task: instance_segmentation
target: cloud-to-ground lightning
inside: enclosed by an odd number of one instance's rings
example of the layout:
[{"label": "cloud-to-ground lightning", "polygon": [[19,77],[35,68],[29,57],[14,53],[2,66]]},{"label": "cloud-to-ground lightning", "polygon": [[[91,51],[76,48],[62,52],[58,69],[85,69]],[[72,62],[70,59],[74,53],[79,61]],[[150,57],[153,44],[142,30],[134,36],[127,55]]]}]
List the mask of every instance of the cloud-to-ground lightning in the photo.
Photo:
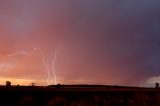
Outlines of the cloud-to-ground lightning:
[{"label": "cloud-to-ground lightning", "polygon": [[47,71],[47,78],[46,79],[47,85],[49,85],[49,81],[51,74],[49,68],[49,66],[46,61],[45,57],[44,57],[42,52],[41,49],[37,48],[32,49],[36,51],[38,51],[36,52],[40,55],[42,62],[45,67]]},{"label": "cloud-to-ground lightning", "polygon": [[[51,72],[53,73],[54,79],[54,84],[57,84],[57,77],[55,71],[55,67],[56,55],[57,57],[56,51],[53,57],[53,59],[51,58],[52,59],[51,62],[51,67],[50,66],[49,68],[49,64],[47,64],[46,60],[43,54],[41,49],[39,48],[33,48],[33,51],[31,52],[24,51],[22,50],[12,54],[11,54],[7,56],[13,57],[18,55],[31,56],[36,54],[40,54],[39,55],[41,58],[41,60],[46,69],[47,73],[47,80],[46,78],[47,85],[49,85],[49,81],[51,77]],[[51,68],[51,70],[49,69]]]},{"label": "cloud-to-ground lightning", "polygon": [[[47,70],[48,73],[47,80],[46,80],[48,85],[49,85],[49,81],[51,76],[51,73],[49,69],[49,66],[46,61],[42,53],[41,49],[37,48],[34,48],[34,50],[38,50],[40,55],[42,59],[42,61]],[[57,56],[57,54],[56,51],[53,57],[53,59],[51,58],[52,59],[51,62],[51,70],[53,74],[54,78],[54,84],[57,84],[57,77],[55,71],[55,63]]]},{"label": "cloud-to-ground lightning", "polygon": [[50,75],[49,67],[46,61],[45,62],[45,58],[41,57],[42,59],[42,61],[44,65],[46,68],[48,75],[47,76],[47,80],[46,78],[47,85],[49,85],[49,81]]},{"label": "cloud-to-ground lightning", "polygon": [[52,70],[54,77],[54,84],[57,84],[57,77],[55,71],[55,62],[57,57],[57,53],[55,52],[53,59],[51,63],[52,63]]}]

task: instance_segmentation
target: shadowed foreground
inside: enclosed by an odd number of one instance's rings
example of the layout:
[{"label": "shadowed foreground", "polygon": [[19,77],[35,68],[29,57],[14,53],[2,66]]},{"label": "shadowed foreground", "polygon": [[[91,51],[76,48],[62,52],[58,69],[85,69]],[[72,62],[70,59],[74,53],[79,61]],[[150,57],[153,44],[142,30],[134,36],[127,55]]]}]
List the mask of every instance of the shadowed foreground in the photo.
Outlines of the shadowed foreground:
[{"label": "shadowed foreground", "polygon": [[70,85],[66,85],[64,86],[60,86],[40,87],[8,87],[10,88],[4,87],[0,87],[0,106],[160,106],[160,89],[150,88],[144,88],[128,87],[108,86],[83,86],[79,85],[79,86]]}]

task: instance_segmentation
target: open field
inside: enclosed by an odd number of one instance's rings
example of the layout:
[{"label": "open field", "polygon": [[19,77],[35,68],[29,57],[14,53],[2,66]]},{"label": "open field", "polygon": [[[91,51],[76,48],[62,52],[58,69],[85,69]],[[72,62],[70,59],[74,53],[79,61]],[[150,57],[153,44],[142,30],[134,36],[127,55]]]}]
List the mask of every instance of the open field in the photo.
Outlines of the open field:
[{"label": "open field", "polygon": [[130,87],[110,86],[90,85],[62,85],[60,86],[40,87],[26,87],[22,86],[18,87],[8,87],[10,88],[4,87],[0,87],[0,106],[160,106],[160,89],[152,88],[146,88]]}]

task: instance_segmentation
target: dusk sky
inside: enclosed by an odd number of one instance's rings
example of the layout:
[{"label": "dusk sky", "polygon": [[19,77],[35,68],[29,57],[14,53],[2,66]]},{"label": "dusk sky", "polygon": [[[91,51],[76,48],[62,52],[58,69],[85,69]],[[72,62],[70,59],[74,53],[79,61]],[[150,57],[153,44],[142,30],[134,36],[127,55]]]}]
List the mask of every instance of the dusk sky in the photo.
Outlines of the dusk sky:
[{"label": "dusk sky", "polygon": [[55,78],[57,83],[66,84],[102,84],[115,85],[138,86],[152,86],[156,82],[160,82],[160,0],[0,0],[0,84],[4,84],[7,79],[14,84],[29,85],[32,81],[39,85],[55,84]]}]

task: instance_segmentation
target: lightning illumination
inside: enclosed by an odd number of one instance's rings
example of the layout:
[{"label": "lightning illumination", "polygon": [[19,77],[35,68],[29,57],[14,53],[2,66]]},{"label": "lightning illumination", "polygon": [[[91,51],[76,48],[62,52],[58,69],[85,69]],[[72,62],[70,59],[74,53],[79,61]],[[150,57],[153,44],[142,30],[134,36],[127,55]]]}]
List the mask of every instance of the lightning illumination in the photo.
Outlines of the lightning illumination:
[{"label": "lightning illumination", "polygon": [[32,52],[30,53],[22,50],[20,51],[19,51],[15,53],[8,55],[9,57],[13,57],[19,55],[24,55],[31,56],[35,54],[36,53]]},{"label": "lightning illumination", "polygon": [[51,62],[51,68],[49,64],[47,64],[46,59],[43,54],[41,49],[39,48],[33,48],[33,51],[31,52],[24,51],[22,50],[12,54],[8,55],[9,57],[13,57],[19,55],[27,56],[31,56],[37,54],[38,53],[41,58],[41,60],[46,69],[47,73],[47,76],[46,81],[48,86],[49,84],[50,79],[52,82],[51,75],[51,71],[53,73],[54,79],[54,84],[57,84],[57,77],[55,71],[55,63],[57,56],[57,55],[56,51],[53,57],[53,59],[51,58],[52,59]]},{"label": "lightning illumination", "polygon": [[54,77],[54,84],[57,84],[57,79],[55,71],[55,62],[57,57],[57,53],[55,52],[53,60],[51,63],[52,63],[52,70]]},{"label": "lightning illumination", "polygon": [[45,67],[47,71],[48,76],[47,74],[47,79],[46,80],[48,86],[49,84],[49,82],[51,74],[49,69],[49,65],[47,63],[45,58],[42,53],[41,49],[37,48],[34,48],[35,51],[38,51],[39,56],[40,55],[42,62]]},{"label": "lightning illumination", "polygon": [[42,61],[44,65],[46,68],[48,75],[47,76],[47,80],[46,78],[47,85],[49,85],[49,81],[50,77],[51,73],[50,75],[49,67],[44,58],[42,57],[41,56],[42,60]]}]

